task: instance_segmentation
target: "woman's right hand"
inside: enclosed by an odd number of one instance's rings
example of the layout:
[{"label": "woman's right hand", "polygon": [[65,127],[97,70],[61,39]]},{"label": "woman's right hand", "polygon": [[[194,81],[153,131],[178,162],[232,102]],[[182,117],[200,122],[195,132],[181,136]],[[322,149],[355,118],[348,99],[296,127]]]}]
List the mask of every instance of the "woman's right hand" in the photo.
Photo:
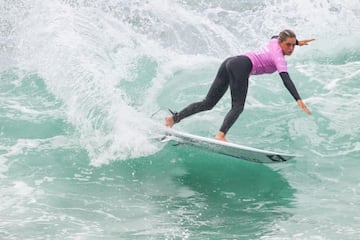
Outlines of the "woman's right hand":
[{"label": "woman's right hand", "polygon": [[297,103],[300,108],[309,115],[313,114],[311,112],[305,104],[300,98],[298,101],[297,99]]}]

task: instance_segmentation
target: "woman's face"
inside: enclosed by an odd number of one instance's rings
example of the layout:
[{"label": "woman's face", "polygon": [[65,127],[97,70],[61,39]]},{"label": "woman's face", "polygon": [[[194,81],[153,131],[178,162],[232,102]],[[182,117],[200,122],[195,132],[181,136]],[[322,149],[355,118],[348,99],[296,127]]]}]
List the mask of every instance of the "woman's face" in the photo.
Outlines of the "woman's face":
[{"label": "woman's face", "polygon": [[284,55],[288,55],[288,56],[292,54],[295,48],[296,40],[296,38],[286,38],[284,41],[279,43]]}]

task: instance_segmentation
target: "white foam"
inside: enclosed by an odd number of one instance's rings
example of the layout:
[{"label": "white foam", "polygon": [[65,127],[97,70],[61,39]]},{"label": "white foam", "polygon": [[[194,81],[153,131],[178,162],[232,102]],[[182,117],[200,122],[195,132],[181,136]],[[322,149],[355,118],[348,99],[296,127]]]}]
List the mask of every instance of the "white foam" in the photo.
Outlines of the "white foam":
[{"label": "white foam", "polygon": [[25,182],[21,181],[15,181],[14,184],[14,189],[16,194],[24,196],[30,195],[34,192],[34,188],[31,187],[26,184]]}]

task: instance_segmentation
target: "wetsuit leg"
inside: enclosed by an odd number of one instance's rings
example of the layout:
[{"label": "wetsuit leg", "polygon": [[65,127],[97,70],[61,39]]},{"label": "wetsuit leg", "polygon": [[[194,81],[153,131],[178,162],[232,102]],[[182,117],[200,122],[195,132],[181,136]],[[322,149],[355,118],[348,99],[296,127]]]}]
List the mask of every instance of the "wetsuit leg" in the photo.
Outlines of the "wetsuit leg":
[{"label": "wetsuit leg", "polygon": [[222,63],[214,80],[204,100],[190,104],[182,110],[173,116],[175,124],[183,119],[196,113],[203,111],[212,109],[225,93],[227,91],[229,84],[229,77],[228,72],[226,68],[226,63],[233,58],[228,58]]},{"label": "wetsuit leg", "polygon": [[225,135],[227,132],[235,122],[243,110],[247,94],[248,86],[248,80],[250,73],[252,69],[252,65],[251,61],[248,57],[244,56],[239,56],[226,62],[226,67],[229,77],[229,82],[231,94],[232,106],[231,110],[227,114],[220,129]]}]

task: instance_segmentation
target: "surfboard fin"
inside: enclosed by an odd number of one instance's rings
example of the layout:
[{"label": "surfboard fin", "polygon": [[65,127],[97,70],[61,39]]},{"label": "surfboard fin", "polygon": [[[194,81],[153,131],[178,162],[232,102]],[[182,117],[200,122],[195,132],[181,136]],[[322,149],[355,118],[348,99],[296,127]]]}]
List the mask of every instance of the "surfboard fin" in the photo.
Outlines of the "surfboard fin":
[{"label": "surfboard fin", "polygon": [[175,123],[178,123],[179,122],[178,113],[179,112],[173,111],[170,109],[168,109],[172,116]]},{"label": "surfboard fin", "polygon": [[167,142],[171,140],[168,135],[164,135],[166,136],[161,137],[160,141],[163,142]]}]

